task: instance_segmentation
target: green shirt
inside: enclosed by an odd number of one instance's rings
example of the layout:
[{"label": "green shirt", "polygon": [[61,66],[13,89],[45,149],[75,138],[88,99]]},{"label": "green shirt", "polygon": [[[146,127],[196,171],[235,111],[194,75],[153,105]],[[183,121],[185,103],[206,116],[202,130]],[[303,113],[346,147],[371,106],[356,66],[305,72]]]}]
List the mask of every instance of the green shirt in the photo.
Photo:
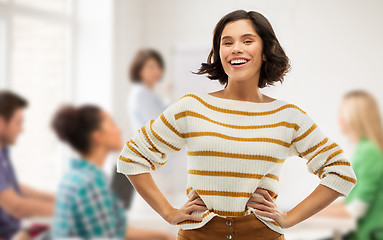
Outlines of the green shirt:
[{"label": "green shirt", "polygon": [[347,205],[356,198],[368,204],[369,208],[364,216],[363,216],[357,220],[357,228],[352,239],[359,240],[371,240],[369,236],[371,231],[377,228],[383,228],[383,154],[379,147],[372,141],[366,138],[361,138],[356,147],[351,162],[352,166],[357,178],[357,183],[348,196],[345,199]]}]

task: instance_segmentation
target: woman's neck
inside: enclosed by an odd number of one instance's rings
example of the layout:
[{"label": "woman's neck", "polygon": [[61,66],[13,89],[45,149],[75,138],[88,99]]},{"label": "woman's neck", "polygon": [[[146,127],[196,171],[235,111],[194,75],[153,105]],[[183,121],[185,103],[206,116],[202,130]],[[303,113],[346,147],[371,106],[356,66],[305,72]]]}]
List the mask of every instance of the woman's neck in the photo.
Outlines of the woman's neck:
[{"label": "woman's neck", "polygon": [[142,80],[142,84],[146,86],[148,89],[153,90],[154,88],[154,83],[151,82],[146,80]]},{"label": "woman's neck", "polygon": [[89,153],[85,154],[81,154],[81,157],[94,164],[100,168],[102,168],[104,164],[106,157],[108,153],[104,148],[100,147],[99,147],[90,151]]},{"label": "woman's neck", "polygon": [[349,140],[353,146],[356,146],[359,142],[361,138],[356,134],[352,133],[350,133],[348,137],[349,137]]},{"label": "woman's neck", "polygon": [[264,102],[269,99],[269,98],[261,93],[258,86],[258,82],[259,78],[243,81],[239,81],[233,80],[229,78],[228,81],[227,87],[220,91],[221,92],[221,96],[226,98],[233,99],[248,101],[260,102]]}]

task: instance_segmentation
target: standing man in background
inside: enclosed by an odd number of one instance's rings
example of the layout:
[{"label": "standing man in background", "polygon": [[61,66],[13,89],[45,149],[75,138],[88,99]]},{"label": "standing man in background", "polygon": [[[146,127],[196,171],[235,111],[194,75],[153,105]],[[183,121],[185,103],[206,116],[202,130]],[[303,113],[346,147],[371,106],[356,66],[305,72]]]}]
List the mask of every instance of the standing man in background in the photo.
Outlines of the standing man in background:
[{"label": "standing man in background", "polygon": [[0,93],[0,239],[11,239],[20,228],[20,220],[24,218],[38,216],[53,216],[55,197],[49,194],[43,193],[24,185],[18,183],[9,155],[9,146],[14,145],[18,136],[22,131],[23,117],[23,111],[27,106],[27,101],[21,97],[9,91],[2,90]]}]

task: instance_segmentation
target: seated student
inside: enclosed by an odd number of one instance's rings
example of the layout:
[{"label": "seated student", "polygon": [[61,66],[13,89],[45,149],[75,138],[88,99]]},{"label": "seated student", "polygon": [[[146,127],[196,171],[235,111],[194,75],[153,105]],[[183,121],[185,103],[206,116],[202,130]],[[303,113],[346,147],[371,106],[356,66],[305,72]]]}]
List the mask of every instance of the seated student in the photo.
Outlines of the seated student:
[{"label": "seated student", "polygon": [[85,105],[80,107],[66,106],[62,107],[55,115],[52,124],[54,130],[61,140],[68,143],[79,155],[71,160],[70,169],[64,175],[58,188],[57,199],[53,223],[52,232],[53,238],[67,238],[71,237],[90,238],[98,237],[124,239],[122,238],[135,239],[174,239],[176,238],[164,232],[156,231],[152,231],[130,227],[126,228],[127,224],[126,213],[122,203],[111,189],[106,174],[101,170],[108,154],[113,151],[119,151],[122,144],[120,134],[120,129],[118,129],[109,114],[97,107],[92,105]]},{"label": "seated student", "polygon": [[[339,116],[338,120],[341,128],[341,132],[348,137],[354,148],[351,160],[358,182],[349,195],[340,201],[331,204],[316,214],[318,216],[353,218],[356,223],[356,228],[344,234],[341,239],[354,240],[359,240],[382,239],[383,233],[383,128],[380,110],[378,102],[372,94],[365,90],[357,89],[346,93],[343,97],[339,110]],[[330,238],[320,239],[327,240]]]},{"label": "seated student", "polygon": [[40,192],[29,187],[18,183],[9,155],[9,146],[15,144],[17,137],[22,132],[23,114],[23,109],[27,106],[27,102],[21,97],[9,91],[2,90],[0,93],[0,239],[11,239],[20,228],[20,220],[27,217],[40,216],[49,216],[53,215],[55,197],[52,195]]}]

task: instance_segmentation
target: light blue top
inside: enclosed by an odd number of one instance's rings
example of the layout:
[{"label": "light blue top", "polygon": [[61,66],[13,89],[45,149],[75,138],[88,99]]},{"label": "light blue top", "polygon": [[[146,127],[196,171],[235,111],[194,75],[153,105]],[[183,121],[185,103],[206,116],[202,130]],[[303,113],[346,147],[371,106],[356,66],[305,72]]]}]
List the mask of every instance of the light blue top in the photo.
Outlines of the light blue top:
[{"label": "light blue top", "polygon": [[139,129],[146,124],[147,121],[157,118],[169,105],[164,104],[160,98],[153,92],[149,89],[142,83],[133,83],[131,91],[128,98],[129,115],[132,125],[132,129],[135,131]]}]

